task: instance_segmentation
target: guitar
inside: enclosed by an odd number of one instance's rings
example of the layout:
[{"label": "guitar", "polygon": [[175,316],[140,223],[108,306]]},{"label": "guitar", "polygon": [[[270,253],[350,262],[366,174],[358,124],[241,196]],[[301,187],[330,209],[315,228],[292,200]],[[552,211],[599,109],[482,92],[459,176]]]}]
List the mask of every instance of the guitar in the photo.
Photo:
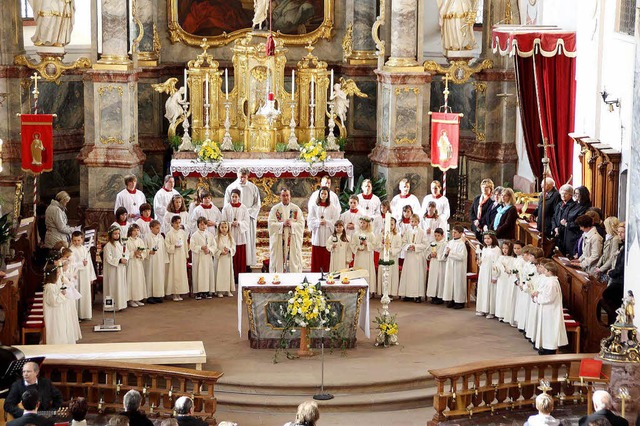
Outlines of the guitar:
[{"label": "guitar", "polygon": [[[37,414],[44,417],[49,418],[54,418],[58,420],[64,420],[70,418],[71,414],[69,408],[70,407],[62,407],[56,410],[38,410]],[[5,411],[5,417],[7,422],[16,419],[9,413]],[[18,406],[19,408],[23,409],[21,402]]]}]

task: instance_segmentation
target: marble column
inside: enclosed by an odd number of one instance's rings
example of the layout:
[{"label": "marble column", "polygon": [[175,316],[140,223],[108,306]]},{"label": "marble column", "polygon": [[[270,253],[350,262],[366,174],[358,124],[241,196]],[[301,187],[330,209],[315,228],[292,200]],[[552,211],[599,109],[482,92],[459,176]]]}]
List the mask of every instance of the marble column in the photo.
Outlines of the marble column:
[{"label": "marble column", "polygon": [[376,48],[371,32],[373,24],[376,19],[377,0],[352,0],[347,3],[346,18],[346,27],[348,33],[345,40],[345,52],[345,61],[351,65],[374,65],[377,63]]},{"label": "marble column", "polygon": [[131,33],[135,35],[134,44],[134,50],[133,59],[137,66],[157,66],[159,59],[160,41],[157,30],[156,23],[156,0],[132,0],[132,6],[134,27]]},{"label": "marble column", "polygon": [[103,70],[130,70],[133,64],[128,55],[128,13],[127,0],[100,0],[102,8],[102,53],[99,60],[94,64],[93,68]]},{"label": "marble column", "polygon": [[392,0],[391,13],[391,32],[390,57],[385,66],[394,67],[409,67],[418,65],[417,58],[417,52],[418,42],[417,38],[418,22],[418,2],[415,0]]},{"label": "marble column", "polygon": [[378,81],[378,104],[377,137],[376,145],[369,157],[373,164],[374,176],[384,175],[387,180],[387,193],[392,197],[400,179],[407,177],[412,181],[412,192],[420,198],[427,194],[433,173],[430,164],[430,158],[427,152],[429,145],[429,120],[424,119],[430,108],[431,75],[425,72],[403,73],[376,70]]},{"label": "marble column", "polygon": [[0,14],[3,18],[2,26],[0,24],[0,65],[14,65],[14,56],[24,54],[22,23],[18,1],[2,1],[0,4]]},{"label": "marble column", "polygon": [[86,73],[84,94],[85,104],[85,144],[78,157],[81,163],[80,174],[80,188],[81,196],[80,205],[85,208],[85,225],[96,226],[100,229],[105,229],[113,220],[113,208],[117,192],[124,188],[123,175],[134,174],[142,181],[142,167],[145,157],[138,143],[138,74],[130,72],[106,72],[93,70]]}]

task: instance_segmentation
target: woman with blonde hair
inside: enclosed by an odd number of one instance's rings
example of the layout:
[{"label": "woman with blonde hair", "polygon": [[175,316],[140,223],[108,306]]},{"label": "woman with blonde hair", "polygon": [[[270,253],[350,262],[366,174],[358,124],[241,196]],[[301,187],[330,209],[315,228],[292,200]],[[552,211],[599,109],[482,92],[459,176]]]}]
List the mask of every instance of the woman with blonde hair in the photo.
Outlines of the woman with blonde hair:
[{"label": "woman with blonde hair", "polygon": [[318,405],[315,401],[305,401],[298,406],[295,422],[289,422],[284,425],[286,426],[315,426],[320,416]]},{"label": "woman with blonde hair", "polygon": [[497,208],[497,212],[493,224],[493,230],[495,230],[496,236],[499,240],[508,239],[515,239],[516,223],[518,216],[517,210],[515,204],[515,198],[514,191],[510,188],[505,188],[502,193],[501,201],[502,205]]},{"label": "woman with blonde hair", "polygon": [[616,217],[612,216],[604,219],[604,225],[606,232],[602,255],[599,260],[594,271],[596,275],[606,274],[614,265],[622,243],[617,234],[617,230],[620,222]]}]

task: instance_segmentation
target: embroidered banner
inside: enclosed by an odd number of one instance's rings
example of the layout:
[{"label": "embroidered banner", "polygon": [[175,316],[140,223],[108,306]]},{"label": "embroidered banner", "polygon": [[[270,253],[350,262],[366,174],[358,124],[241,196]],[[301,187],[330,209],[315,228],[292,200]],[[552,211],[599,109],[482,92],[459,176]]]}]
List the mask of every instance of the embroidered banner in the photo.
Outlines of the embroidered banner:
[{"label": "embroidered banner", "polygon": [[22,144],[21,148],[22,158],[22,171],[30,171],[36,174],[51,171],[53,167],[53,132],[52,125],[53,115],[49,114],[21,114],[21,126]]},{"label": "embroidered banner", "polygon": [[460,115],[457,113],[451,113],[431,112],[431,158],[432,166],[440,168],[443,172],[451,168],[458,168],[459,136],[459,125]]}]

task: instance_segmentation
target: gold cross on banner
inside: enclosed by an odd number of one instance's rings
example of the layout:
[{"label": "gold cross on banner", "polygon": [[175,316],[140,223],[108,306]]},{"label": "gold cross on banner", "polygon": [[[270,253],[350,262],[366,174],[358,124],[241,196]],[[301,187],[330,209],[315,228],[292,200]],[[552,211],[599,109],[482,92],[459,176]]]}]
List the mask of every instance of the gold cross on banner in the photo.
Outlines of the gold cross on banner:
[{"label": "gold cross on banner", "polygon": [[41,78],[37,72],[34,72],[33,76],[30,77],[30,79],[34,81],[34,89],[32,92],[32,93],[36,99],[39,93],[38,88],[38,80],[42,79]]}]

